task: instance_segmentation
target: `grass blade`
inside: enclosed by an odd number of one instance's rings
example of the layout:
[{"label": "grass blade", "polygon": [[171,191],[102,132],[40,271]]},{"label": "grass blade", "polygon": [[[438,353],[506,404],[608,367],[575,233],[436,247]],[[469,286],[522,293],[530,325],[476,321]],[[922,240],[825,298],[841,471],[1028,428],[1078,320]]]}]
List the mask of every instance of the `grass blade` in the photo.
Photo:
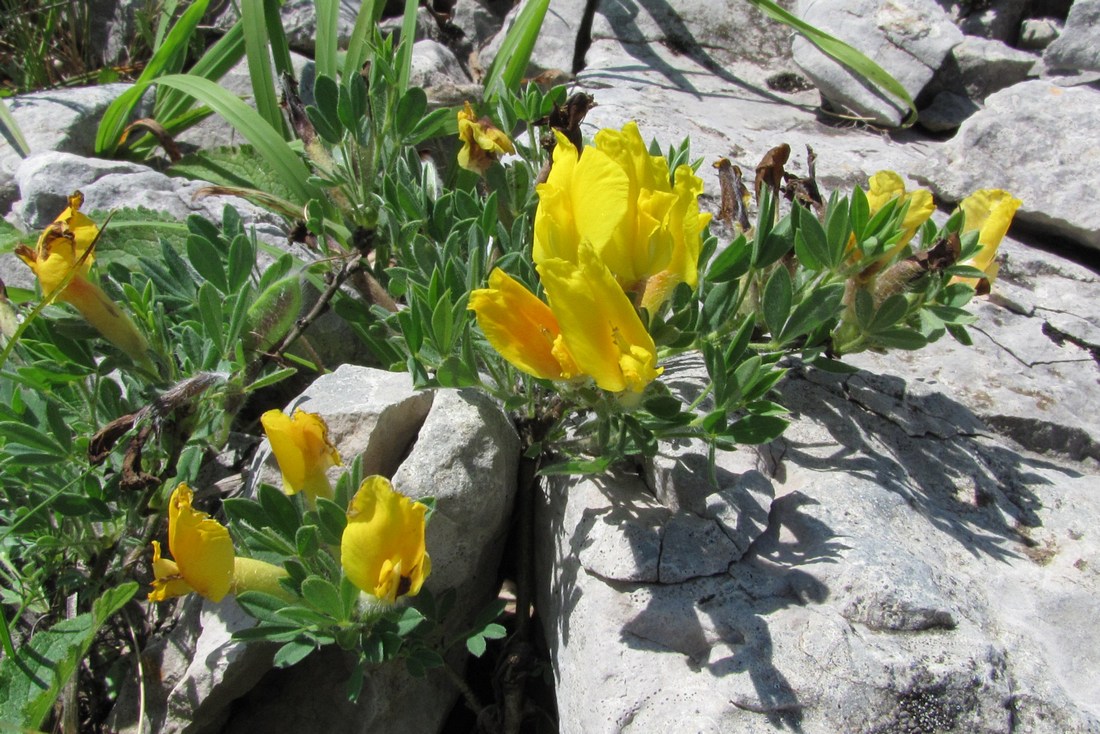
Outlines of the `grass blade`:
[{"label": "grass blade", "polygon": [[317,76],[323,75],[337,80],[337,29],[339,0],[315,0],[316,29],[315,44],[315,59]]},{"label": "grass blade", "polygon": [[368,52],[368,43],[373,37],[373,31],[384,7],[384,3],[379,0],[363,0],[360,7],[352,33],[349,39],[343,70],[343,78],[347,79],[352,74],[357,73],[365,62]]},{"label": "grass blade", "polygon": [[221,116],[241,134],[268,163],[297,199],[296,204],[303,205],[309,200],[315,198],[325,201],[321,191],[307,181],[310,174],[305,164],[278,132],[247,104],[212,81],[184,74],[161,77],[156,83],[180,90],[208,106]]},{"label": "grass blade", "polygon": [[284,125],[276,94],[264,0],[242,0],[240,4],[246,55],[253,92],[254,102],[261,118],[274,130],[279,131],[280,136],[284,136]]},{"label": "grass blade", "polygon": [[800,19],[769,0],[745,0],[769,17],[786,25],[802,35],[811,43],[828,56],[847,68],[863,77],[902,102],[909,110],[901,127],[909,127],[916,122],[918,113],[913,100],[903,86],[888,72],[872,60],[848,44],[822,31]]},{"label": "grass blade", "polygon": [[486,75],[484,97],[485,101],[495,101],[506,89],[518,90],[524,76],[536,41],[549,5],[549,0],[533,0],[525,5],[518,15],[515,22],[509,30]]},{"label": "grass blade", "polygon": [[6,103],[0,99],[0,132],[3,136],[22,158],[26,158],[30,152],[29,146],[26,141],[18,124],[11,113]]},{"label": "grass blade", "polygon": [[397,90],[398,98],[407,90],[411,69],[412,48],[415,41],[415,36],[417,13],[419,4],[417,0],[405,0],[405,4],[400,43],[397,54],[398,85]]},{"label": "grass blade", "polygon": [[165,37],[164,42],[153,55],[133,87],[122,94],[107,108],[100,123],[95,143],[95,151],[98,156],[110,157],[117,149],[119,139],[132,111],[151,82],[171,68],[171,64],[181,51],[187,48],[195,29],[205,13],[210,0],[197,0],[182,15]]},{"label": "grass blade", "polygon": [[[228,31],[199,58],[189,71],[190,75],[217,81],[237,64],[244,55],[245,48],[242,22],[238,20]],[[157,120],[163,124],[181,116],[194,103],[193,99],[173,88],[165,88],[164,93],[158,96],[158,107],[155,113]]]}]

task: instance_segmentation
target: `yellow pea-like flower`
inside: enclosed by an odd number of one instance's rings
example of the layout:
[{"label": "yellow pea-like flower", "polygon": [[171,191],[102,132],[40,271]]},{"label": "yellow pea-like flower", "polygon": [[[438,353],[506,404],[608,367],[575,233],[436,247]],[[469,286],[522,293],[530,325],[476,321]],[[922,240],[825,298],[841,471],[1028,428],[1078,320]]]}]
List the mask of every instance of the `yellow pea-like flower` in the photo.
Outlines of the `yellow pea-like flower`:
[{"label": "yellow pea-like flower", "polygon": [[548,297],[550,307],[558,321],[564,343],[581,373],[591,376],[599,387],[607,391],[639,393],[662,372],[656,366],[657,355],[655,345],[630,300],[618,284],[612,273],[591,248],[582,245],[578,252],[578,263],[557,258],[547,259],[537,267]]},{"label": "yellow pea-like flower", "polygon": [[90,268],[94,260],[92,249],[99,232],[97,225],[79,210],[83,202],[83,195],[76,191],[69,199],[69,205],[41,235],[34,250],[21,245],[14,252],[34,271],[46,299],[59,299],[75,307],[88,323],[135,361],[146,362],[148,344],[131,320],[90,277]]},{"label": "yellow pea-like flower", "polygon": [[180,483],[170,497],[168,516],[169,524],[168,543],[173,559],[163,558],[159,541],[153,541],[153,589],[148,595],[148,601],[162,601],[194,592],[214,602],[220,602],[229,592],[260,591],[287,599],[292,597],[278,581],[288,575],[283,568],[259,560],[236,556],[228,529],[204,512],[192,509],[193,493],[186,483]]},{"label": "yellow pea-like flower", "polygon": [[292,417],[277,409],[272,409],[261,415],[261,423],[277,460],[284,482],[284,490],[289,494],[305,492],[309,501],[315,501],[318,496],[331,499],[334,494],[326,474],[328,468],[342,464],[338,451],[329,440],[327,425],[319,415],[296,409]]},{"label": "yellow pea-like flower", "polygon": [[486,118],[477,118],[469,102],[466,102],[464,108],[457,113],[458,133],[462,145],[457,158],[459,166],[483,175],[498,155],[516,152],[513,143],[504,132],[497,128]]},{"label": "yellow pea-like flower", "polygon": [[163,559],[159,542],[153,541],[153,569],[154,573],[153,590],[148,596],[150,601],[161,601],[193,591],[215,602],[220,601],[231,589],[233,582],[235,555],[233,545],[227,529],[207,514],[192,508],[193,492],[182,482],[174,491],[169,501],[168,518],[169,522],[168,545],[174,560]]},{"label": "yellow pea-like flower", "polygon": [[348,509],[346,526],[341,539],[341,563],[347,577],[361,590],[385,603],[392,604],[400,597],[417,595],[432,568],[425,541],[427,506],[395,491],[389,480],[381,476],[372,476],[363,480]]},{"label": "yellow pea-like flower", "polygon": [[489,288],[474,290],[470,295],[468,308],[475,312],[482,330],[492,347],[520,370],[535,377],[552,380],[567,380],[577,375],[579,371],[563,342],[558,321],[550,307],[501,269],[495,268],[489,276]]},{"label": "yellow pea-like flower", "polygon": [[678,283],[685,282],[694,288],[698,283],[697,263],[702,243],[702,231],[711,216],[699,211],[698,199],[703,183],[686,164],[675,170],[675,185],[671,184],[667,159],[649,154],[636,123],[630,122],[620,130],[602,129],[595,137],[595,144],[579,152],[566,137],[558,132],[552,167],[546,182],[537,187],[540,200],[535,219],[533,257],[536,264],[554,258],[577,262],[580,245],[587,244],[609,268],[624,290],[641,294],[642,305],[656,309]]},{"label": "yellow pea-like flower", "polygon": [[870,212],[872,216],[894,199],[900,199],[900,203],[908,207],[901,223],[902,233],[897,243],[881,259],[886,262],[892,260],[912,239],[918,230],[931,216],[935,210],[935,204],[931,192],[925,189],[918,189],[907,193],[903,179],[894,171],[882,170],[870,177],[867,198]]},{"label": "yellow pea-like flower", "polygon": [[962,264],[969,265],[983,271],[987,276],[983,279],[972,279],[958,278],[954,280],[967,283],[977,288],[981,287],[984,280],[987,288],[995,280],[999,267],[994,259],[1000,244],[1011,224],[1015,213],[1022,203],[1006,191],[995,189],[983,189],[974,192],[959,204],[964,214],[963,233],[979,231],[978,240],[981,248],[975,256]]}]

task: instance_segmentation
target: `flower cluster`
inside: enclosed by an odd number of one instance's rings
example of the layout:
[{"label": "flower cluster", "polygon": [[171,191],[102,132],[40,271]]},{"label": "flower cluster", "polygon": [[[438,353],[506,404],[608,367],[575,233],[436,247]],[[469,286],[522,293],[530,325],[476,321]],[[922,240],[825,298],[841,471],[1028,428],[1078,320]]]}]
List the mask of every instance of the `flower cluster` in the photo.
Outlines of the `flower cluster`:
[{"label": "flower cluster", "polygon": [[[345,575],[357,588],[385,604],[394,604],[401,597],[417,596],[432,568],[425,541],[427,507],[396,492],[387,478],[373,475],[364,479],[349,505],[338,554]],[[163,558],[159,541],[153,541],[153,568],[155,579],[148,600],[157,601],[194,592],[217,603],[229,593],[260,591],[290,600],[289,587],[280,582],[289,576],[283,568],[259,560],[237,556],[228,529],[205,513],[192,508],[193,494],[187,484],[179,484],[170,498],[168,544],[173,559]],[[327,437],[327,428],[321,416],[299,410],[291,417],[266,413],[262,420],[282,471],[286,489],[291,493],[301,491],[316,500],[317,495],[310,492],[332,491],[323,472],[340,459]]]},{"label": "flower cluster", "polygon": [[551,380],[592,379],[598,387],[612,393],[639,393],[660,374],[656,347],[636,308],[658,310],[679,282],[695,288],[702,232],[710,217],[697,207],[703,184],[688,165],[677,167],[673,184],[665,157],[649,155],[636,124],[628,123],[621,131],[601,130],[594,144],[579,152],[565,136],[557,132],[552,167],[546,181],[538,186],[539,203],[535,218],[533,257],[547,300],[546,304],[499,268],[490,273],[488,288],[472,291],[469,303],[489,343],[516,368],[535,377]]}]

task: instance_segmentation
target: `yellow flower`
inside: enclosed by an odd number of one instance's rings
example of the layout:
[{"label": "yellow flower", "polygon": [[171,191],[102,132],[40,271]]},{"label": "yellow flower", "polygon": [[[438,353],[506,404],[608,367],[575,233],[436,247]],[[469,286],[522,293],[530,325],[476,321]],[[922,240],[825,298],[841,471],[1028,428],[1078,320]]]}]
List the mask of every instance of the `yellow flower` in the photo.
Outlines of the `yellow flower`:
[{"label": "yellow flower", "polygon": [[1005,191],[997,189],[982,189],[971,194],[959,204],[964,214],[963,233],[979,230],[978,240],[982,248],[973,258],[960,264],[969,265],[983,271],[987,277],[983,279],[954,278],[954,281],[967,283],[978,289],[989,287],[996,278],[999,267],[994,261],[999,245],[1008,230],[1016,211],[1023,203]]},{"label": "yellow flower", "polygon": [[328,468],[342,464],[338,451],[329,441],[327,427],[321,416],[299,409],[295,410],[293,417],[289,417],[280,410],[275,409],[265,412],[261,417],[261,422],[283,476],[285,491],[291,495],[303,490],[311,502],[319,496],[330,500],[334,494],[325,472]]},{"label": "yellow flower", "polygon": [[235,556],[233,545],[227,529],[207,514],[192,508],[192,490],[182,482],[174,491],[169,502],[169,521],[168,544],[174,560],[162,558],[159,542],[153,541],[153,567],[155,578],[152,591],[148,596],[149,601],[161,601],[193,591],[215,602],[220,601],[232,588]]},{"label": "yellow flower", "polygon": [[934,200],[930,191],[923,189],[906,192],[904,182],[898,174],[892,171],[882,170],[870,177],[867,198],[871,217],[894,199],[899,199],[899,205],[907,205],[906,212],[900,224],[903,233],[896,244],[880,259],[888,263],[910,242],[918,230],[931,216],[935,210]]},{"label": "yellow flower", "polygon": [[489,288],[475,290],[471,293],[468,307],[476,313],[481,329],[494,349],[520,370],[535,377],[552,380],[570,379],[580,372],[563,342],[558,321],[549,307],[533,294],[501,269],[495,268],[489,276]]},{"label": "yellow flower", "polygon": [[458,133],[462,146],[458,154],[458,162],[461,167],[482,175],[495,159],[497,155],[516,152],[513,144],[506,134],[494,126],[488,118],[477,118],[469,102],[466,102],[464,108],[457,113]]},{"label": "yellow flower", "polygon": [[92,249],[99,232],[95,223],[79,211],[84,199],[80,192],[75,192],[69,199],[69,205],[41,235],[34,250],[22,245],[14,251],[32,270],[38,278],[44,296],[49,300],[57,298],[74,306],[88,322],[106,338],[136,361],[147,361],[147,343],[128,316],[89,278],[91,264],[94,260]]},{"label": "yellow flower", "polygon": [[649,154],[635,122],[629,122],[621,131],[608,129],[597,132],[594,147],[586,147],[582,156],[563,134],[558,133],[551,171],[545,183],[538,185],[539,205],[536,213],[533,256],[536,264],[555,257],[577,263],[580,243],[587,243],[607,266],[625,290],[641,292],[641,305],[656,309],[678,283],[685,282],[694,288],[698,282],[697,263],[702,241],[701,234],[711,215],[699,212],[698,199],[703,183],[686,164],[676,168],[674,187],[670,182],[667,159]]},{"label": "yellow flower", "polygon": [[656,366],[656,347],[630,300],[619,286],[611,272],[591,248],[585,245],[578,249],[578,263],[558,258],[546,259],[537,267],[551,308],[557,319],[565,346],[581,372],[592,377],[600,388],[612,392],[639,393],[662,372]]},{"label": "yellow flower", "polygon": [[387,478],[372,476],[364,479],[350,505],[347,515],[348,522],[342,536],[341,561],[345,574],[358,588],[383,602],[391,604],[399,597],[417,595],[431,570],[430,559],[426,551],[425,534],[427,507],[396,492]]},{"label": "yellow flower", "polygon": [[185,483],[180,483],[170,497],[168,543],[174,560],[162,558],[160,542],[153,541],[153,589],[148,595],[148,601],[161,601],[195,592],[215,602],[221,601],[227,593],[254,590],[290,599],[290,595],[278,582],[287,575],[285,570],[272,564],[249,558],[237,557],[227,529],[207,514],[192,508],[193,493]]}]

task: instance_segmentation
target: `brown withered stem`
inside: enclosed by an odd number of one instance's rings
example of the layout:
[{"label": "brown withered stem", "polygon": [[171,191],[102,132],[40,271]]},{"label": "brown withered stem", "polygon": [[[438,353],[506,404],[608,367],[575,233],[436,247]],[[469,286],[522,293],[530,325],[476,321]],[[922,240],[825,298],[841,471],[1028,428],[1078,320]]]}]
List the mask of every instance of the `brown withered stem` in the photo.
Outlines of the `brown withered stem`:
[{"label": "brown withered stem", "polygon": [[725,223],[733,230],[738,225],[743,233],[752,228],[745,201],[748,194],[748,190],[744,183],[742,170],[727,159],[722,157],[712,165],[717,169],[721,194],[721,203],[717,218]]}]

